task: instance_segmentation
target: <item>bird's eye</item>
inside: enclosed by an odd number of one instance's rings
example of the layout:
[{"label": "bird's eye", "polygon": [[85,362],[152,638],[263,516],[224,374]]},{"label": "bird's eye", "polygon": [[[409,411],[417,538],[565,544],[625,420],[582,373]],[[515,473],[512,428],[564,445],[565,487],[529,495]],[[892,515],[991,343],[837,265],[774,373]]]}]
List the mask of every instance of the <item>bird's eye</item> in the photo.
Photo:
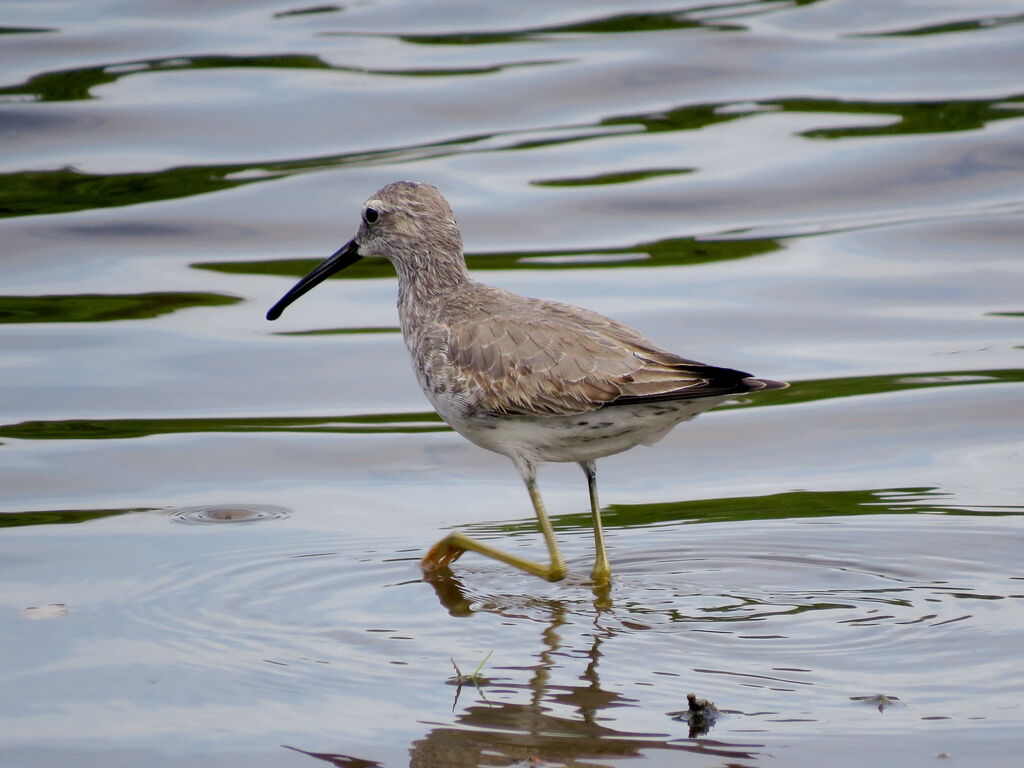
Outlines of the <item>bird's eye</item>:
[{"label": "bird's eye", "polygon": [[377,221],[379,217],[379,213],[376,209],[372,208],[366,208],[363,213],[364,219],[367,223],[373,223]]}]

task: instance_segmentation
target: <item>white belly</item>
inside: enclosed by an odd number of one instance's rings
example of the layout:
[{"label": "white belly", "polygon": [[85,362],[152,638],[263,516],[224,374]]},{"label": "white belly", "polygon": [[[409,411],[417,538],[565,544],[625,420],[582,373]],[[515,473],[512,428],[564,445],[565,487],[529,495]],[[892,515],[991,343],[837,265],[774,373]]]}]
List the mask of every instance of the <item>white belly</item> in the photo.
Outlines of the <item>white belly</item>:
[{"label": "white belly", "polygon": [[563,416],[468,416],[440,413],[446,422],[455,430],[479,446],[510,457],[520,455],[537,462],[577,462],[594,460],[627,450],[641,444],[651,445],[661,439],[678,423],[691,419],[706,410],[725,401],[727,396],[687,400],[607,407],[582,414]]}]

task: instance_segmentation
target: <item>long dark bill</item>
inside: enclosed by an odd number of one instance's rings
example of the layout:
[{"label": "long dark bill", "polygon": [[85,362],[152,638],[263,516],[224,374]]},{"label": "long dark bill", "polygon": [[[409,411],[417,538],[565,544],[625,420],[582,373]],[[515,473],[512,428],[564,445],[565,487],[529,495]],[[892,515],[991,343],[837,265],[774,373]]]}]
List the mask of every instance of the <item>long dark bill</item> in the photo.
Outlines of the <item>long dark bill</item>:
[{"label": "long dark bill", "polygon": [[270,321],[276,320],[283,312],[285,308],[327,278],[351,265],[362,258],[355,239],[353,239],[320,264],[291,288],[267,313],[266,318]]}]

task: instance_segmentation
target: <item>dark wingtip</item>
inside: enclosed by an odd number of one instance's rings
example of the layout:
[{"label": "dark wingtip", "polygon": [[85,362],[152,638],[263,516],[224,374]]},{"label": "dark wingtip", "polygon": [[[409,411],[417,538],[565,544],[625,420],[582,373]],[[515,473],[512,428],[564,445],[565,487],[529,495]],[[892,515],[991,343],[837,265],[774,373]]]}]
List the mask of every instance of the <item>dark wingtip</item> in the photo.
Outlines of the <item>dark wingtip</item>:
[{"label": "dark wingtip", "polygon": [[789,387],[788,383],[778,381],[749,377],[743,379],[743,383],[749,387],[750,391],[771,390],[785,389]]}]

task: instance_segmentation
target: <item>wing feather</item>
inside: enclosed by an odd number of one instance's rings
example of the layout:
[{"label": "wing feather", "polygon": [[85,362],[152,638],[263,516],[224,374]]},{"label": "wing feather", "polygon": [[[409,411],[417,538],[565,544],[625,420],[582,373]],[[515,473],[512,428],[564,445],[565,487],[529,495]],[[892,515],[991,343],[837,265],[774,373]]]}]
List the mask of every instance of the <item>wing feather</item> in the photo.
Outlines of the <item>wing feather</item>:
[{"label": "wing feather", "polygon": [[641,333],[597,313],[563,304],[519,297],[497,289],[489,289],[486,301],[462,302],[446,311],[447,337],[443,352],[457,381],[476,408],[499,414],[575,414],[617,404],[717,396],[765,388],[744,372],[710,366],[674,355],[652,344]]}]

